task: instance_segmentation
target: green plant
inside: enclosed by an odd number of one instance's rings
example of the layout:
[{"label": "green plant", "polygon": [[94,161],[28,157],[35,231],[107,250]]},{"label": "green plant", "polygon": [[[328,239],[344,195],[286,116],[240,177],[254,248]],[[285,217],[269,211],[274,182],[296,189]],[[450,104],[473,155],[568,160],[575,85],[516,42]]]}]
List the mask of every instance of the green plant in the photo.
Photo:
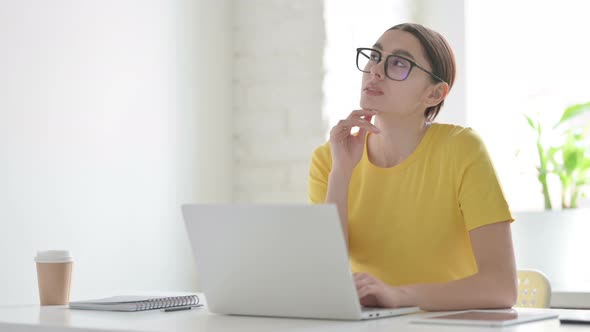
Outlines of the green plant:
[{"label": "green plant", "polygon": [[565,109],[560,119],[551,129],[560,131],[562,141],[560,145],[552,146],[544,143],[544,127],[538,117],[534,119],[525,115],[529,125],[536,132],[536,147],[539,158],[538,179],[542,186],[545,209],[548,210],[552,209],[547,180],[547,175],[552,173],[558,176],[562,187],[561,202],[562,208],[576,208],[584,186],[590,184],[590,146],[587,139],[590,126],[581,129],[565,125],[578,116],[590,111],[590,103],[573,105]]}]

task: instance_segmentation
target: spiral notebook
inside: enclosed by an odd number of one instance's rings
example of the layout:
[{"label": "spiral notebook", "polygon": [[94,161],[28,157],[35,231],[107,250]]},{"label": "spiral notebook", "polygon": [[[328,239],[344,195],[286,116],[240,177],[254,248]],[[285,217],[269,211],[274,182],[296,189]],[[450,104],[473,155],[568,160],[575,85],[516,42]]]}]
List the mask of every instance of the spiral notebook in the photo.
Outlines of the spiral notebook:
[{"label": "spiral notebook", "polygon": [[117,296],[93,300],[69,302],[69,309],[99,310],[108,311],[137,311],[172,308],[183,307],[193,307],[200,306],[199,301],[199,297],[196,295],[187,295],[183,296],[172,296],[168,297],[156,296]]}]

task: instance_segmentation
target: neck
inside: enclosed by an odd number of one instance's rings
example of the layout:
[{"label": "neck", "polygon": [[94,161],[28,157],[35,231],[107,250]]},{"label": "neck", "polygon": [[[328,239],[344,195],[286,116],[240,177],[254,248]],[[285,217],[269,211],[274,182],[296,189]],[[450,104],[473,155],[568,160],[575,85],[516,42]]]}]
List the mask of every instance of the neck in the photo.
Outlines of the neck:
[{"label": "neck", "polygon": [[428,124],[421,113],[416,117],[401,117],[395,114],[382,113],[375,116],[375,124],[380,130],[379,134],[369,136],[368,144],[369,160],[375,165],[381,167],[392,167],[399,164],[409,157],[419,144],[427,130]]}]

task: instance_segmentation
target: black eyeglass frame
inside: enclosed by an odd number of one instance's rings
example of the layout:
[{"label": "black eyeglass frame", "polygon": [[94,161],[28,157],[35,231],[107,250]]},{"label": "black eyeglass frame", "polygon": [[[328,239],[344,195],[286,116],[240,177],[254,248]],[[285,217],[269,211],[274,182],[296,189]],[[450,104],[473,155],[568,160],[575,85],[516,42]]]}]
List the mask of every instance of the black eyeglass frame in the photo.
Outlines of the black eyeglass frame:
[{"label": "black eyeglass frame", "polygon": [[[386,76],[390,79],[396,81],[403,81],[407,79],[410,75],[413,67],[416,67],[428,74],[438,82],[446,82],[438,76],[417,64],[416,62],[403,56],[395,54],[390,53],[385,59],[384,70]],[[389,62],[389,58],[394,56],[408,61],[411,65],[405,78],[400,80],[392,78],[386,73],[388,72],[387,67]],[[358,69],[362,72],[366,73],[370,73],[370,71],[366,71],[360,68],[359,63],[359,57],[361,53],[365,57],[367,56],[361,51],[370,51],[375,52],[379,54],[379,58],[376,64],[379,64],[383,58],[383,52],[379,50],[370,48],[357,48],[356,64]],[[366,58],[370,61],[375,61],[370,59],[370,57]]]}]

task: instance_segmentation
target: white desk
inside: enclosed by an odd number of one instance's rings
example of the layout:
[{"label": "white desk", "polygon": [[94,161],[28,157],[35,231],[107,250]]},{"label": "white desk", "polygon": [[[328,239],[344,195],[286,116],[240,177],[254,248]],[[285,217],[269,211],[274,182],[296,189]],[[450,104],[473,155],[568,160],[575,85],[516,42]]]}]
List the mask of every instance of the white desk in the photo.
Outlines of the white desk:
[{"label": "white desk", "polygon": [[[381,331],[438,332],[465,331],[488,332],[492,331],[541,332],[564,331],[590,331],[589,325],[561,325],[557,319],[522,324],[502,329],[430,325],[410,324],[409,320],[414,319],[417,315],[412,315],[357,322],[277,318],[230,316],[211,314],[204,308],[166,313],[158,310],[138,312],[110,312],[71,310],[63,306],[43,307],[36,305],[26,305],[24,306],[0,306],[0,332],[8,331],[15,332],[100,331],[147,331],[204,332],[222,332],[226,331],[257,332],[283,331],[332,332],[362,331],[375,332]],[[423,316],[434,315],[437,313],[419,313]],[[539,309],[563,312],[567,310]]]}]

